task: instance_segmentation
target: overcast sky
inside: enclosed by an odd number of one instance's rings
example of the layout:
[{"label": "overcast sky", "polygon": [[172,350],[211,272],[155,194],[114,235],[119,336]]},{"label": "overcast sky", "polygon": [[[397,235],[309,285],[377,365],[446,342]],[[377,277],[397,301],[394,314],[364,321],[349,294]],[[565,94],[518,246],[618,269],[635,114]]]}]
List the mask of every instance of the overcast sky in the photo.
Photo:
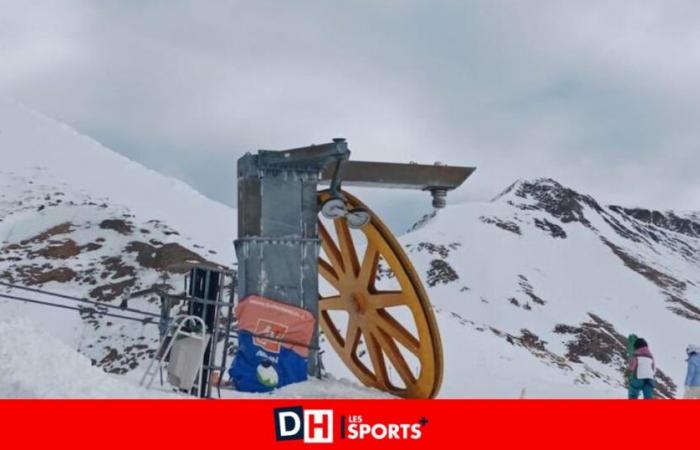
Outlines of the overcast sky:
[{"label": "overcast sky", "polygon": [[[182,179],[210,197],[233,205],[235,198],[235,160],[242,154],[259,148],[286,149],[346,136],[356,159],[477,165],[477,172],[451,200],[489,199],[517,178],[550,176],[610,203],[700,210],[700,2],[645,1],[304,1],[0,1],[0,96],[12,98],[69,124],[148,167]],[[412,200],[417,194],[381,192],[374,200],[385,211],[400,200]]]}]

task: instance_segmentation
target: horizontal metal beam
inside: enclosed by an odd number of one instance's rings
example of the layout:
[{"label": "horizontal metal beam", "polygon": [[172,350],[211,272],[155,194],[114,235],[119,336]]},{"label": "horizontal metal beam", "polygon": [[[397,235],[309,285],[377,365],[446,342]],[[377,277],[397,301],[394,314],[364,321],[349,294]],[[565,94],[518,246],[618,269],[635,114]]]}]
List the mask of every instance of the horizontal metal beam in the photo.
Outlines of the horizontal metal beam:
[{"label": "horizontal metal beam", "polygon": [[330,143],[279,151],[275,150],[258,150],[258,167],[262,169],[283,169],[290,170],[294,169],[299,170],[305,169],[310,170],[317,170],[332,161],[336,161],[339,159],[348,159],[350,154],[346,141],[342,138],[336,138]]},{"label": "horizontal metal beam", "polygon": [[[460,186],[476,169],[472,167],[467,167],[440,165],[428,165],[411,163],[407,164],[399,163],[352,161],[343,162],[340,173],[343,185],[350,186],[428,190],[440,189],[445,190],[452,190]],[[333,177],[335,166],[331,164],[325,167],[322,172],[320,182],[328,184]]]}]

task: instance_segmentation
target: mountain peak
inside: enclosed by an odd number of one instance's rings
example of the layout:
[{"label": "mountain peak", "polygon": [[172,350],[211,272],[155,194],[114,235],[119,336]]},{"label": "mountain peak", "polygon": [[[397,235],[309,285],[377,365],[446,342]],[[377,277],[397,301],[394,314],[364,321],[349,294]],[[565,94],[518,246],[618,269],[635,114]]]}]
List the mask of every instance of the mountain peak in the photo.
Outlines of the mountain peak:
[{"label": "mountain peak", "polygon": [[563,192],[568,190],[575,194],[575,191],[567,188],[555,179],[547,177],[538,177],[540,178],[526,179],[518,179],[509,186],[491,201],[494,201],[511,196],[516,196],[522,198],[527,198],[530,193],[537,191]]},{"label": "mountain peak", "polygon": [[588,224],[584,214],[584,209],[588,207],[600,212],[604,209],[599,204],[592,196],[581,194],[574,190],[563,185],[554,179],[544,177],[531,180],[518,180],[496,197],[493,201],[504,201],[523,210],[532,210],[541,209],[560,219],[563,223],[576,222]]}]

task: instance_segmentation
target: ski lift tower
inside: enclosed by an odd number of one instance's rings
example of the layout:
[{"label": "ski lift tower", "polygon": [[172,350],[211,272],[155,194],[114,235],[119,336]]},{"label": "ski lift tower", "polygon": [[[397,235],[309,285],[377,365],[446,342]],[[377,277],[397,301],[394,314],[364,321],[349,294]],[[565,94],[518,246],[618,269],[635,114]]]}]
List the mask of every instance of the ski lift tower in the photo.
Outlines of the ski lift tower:
[{"label": "ski lift tower", "polygon": [[[238,238],[235,242],[238,265],[238,294],[241,299],[253,295],[270,298],[310,311],[331,345],[352,372],[365,384],[403,397],[428,398],[437,394],[442,379],[442,351],[438,328],[426,293],[419,278],[405,253],[389,230],[374,213],[356,198],[341,189],[341,185],[422,190],[431,193],[434,208],[444,208],[446,193],[461,185],[475,169],[470,167],[349,161],[350,151],[344,138],[329,143],[281,151],[260,150],[255,154],[248,153],[238,160]],[[384,261],[399,283],[401,290],[386,292],[376,289],[375,280],[380,259]],[[390,313],[393,306],[407,306],[411,312],[416,331],[412,332]],[[317,330],[312,340],[309,361],[309,374],[320,375]],[[339,295],[319,297],[319,275],[336,289]],[[365,248],[354,247],[352,232],[363,233],[367,243]],[[363,362],[357,355],[361,341],[371,357],[371,363]],[[339,324],[331,316],[336,309],[348,314],[347,323]],[[386,361],[391,363],[401,379],[392,381]],[[413,354],[410,366],[401,351]],[[329,184],[328,190],[318,191],[319,184]]]}]

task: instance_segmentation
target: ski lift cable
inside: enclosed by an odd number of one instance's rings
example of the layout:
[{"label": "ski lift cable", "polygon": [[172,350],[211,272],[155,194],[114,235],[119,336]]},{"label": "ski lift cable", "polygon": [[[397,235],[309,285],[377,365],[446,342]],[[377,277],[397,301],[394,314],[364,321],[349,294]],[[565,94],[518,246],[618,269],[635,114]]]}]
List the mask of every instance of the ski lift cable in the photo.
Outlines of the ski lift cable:
[{"label": "ski lift cable", "polygon": [[87,313],[91,312],[103,316],[123,319],[135,321],[145,324],[159,324],[149,317],[145,318],[140,318],[100,311],[94,308],[84,307],[77,307],[69,305],[58,304],[29,298],[10,295],[8,294],[0,293],[0,298],[3,298],[11,300],[32,303],[47,306]]},{"label": "ski lift cable", "polygon": [[[103,303],[87,299],[30,287],[8,283],[0,281],[0,286],[4,286],[13,289],[17,289],[35,293],[93,305],[98,308],[103,309],[109,308],[143,315],[152,318],[162,320],[161,314],[151,313],[146,311]],[[85,309],[68,305],[65,305],[23,297],[19,297],[7,294],[0,293],[1,297],[13,300],[24,301],[47,306],[51,306],[78,311],[85,311]],[[100,309],[93,309],[97,314],[121,318],[125,318],[137,321],[143,322],[147,319],[120,315],[98,310]],[[188,300],[186,297],[179,298],[179,301],[183,299]],[[197,299],[198,303],[203,301]],[[221,332],[225,329],[221,327]],[[207,302],[211,304],[216,302]],[[167,320],[169,323],[172,319]]]},{"label": "ski lift cable", "polygon": [[160,318],[159,314],[149,312],[137,309],[109,304],[78,297],[57,293],[36,288],[32,288],[24,286],[12,284],[4,282],[0,282],[0,286],[2,286],[50,296],[61,298],[68,300],[92,304],[101,307],[136,313],[155,318]]},{"label": "ski lift cable", "polygon": [[[85,307],[84,308],[67,305],[58,304],[24,297],[20,297],[7,294],[0,293],[0,298],[43,305],[81,312],[92,312],[102,316],[118,318],[140,322],[146,324],[158,324],[150,318],[140,318],[121,315],[97,310],[97,309]],[[292,340],[276,338],[271,336],[247,332],[252,336],[260,339],[318,350],[319,347],[306,344]],[[239,332],[234,328],[232,333],[228,336],[236,338],[239,338]],[[225,328],[220,328],[219,331],[225,331]]]},{"label": "ski lift cable", "polygon": [[[152,318],[162,319],[160,315],[132,308],[123,308],[118,306],[98,302],[86,299],[34,288],[2,282],[0,282],[0,286],[2,286],[55,297],[90,304],[100,308],[108,308],[141,314],[149,317],[147,318],[139,318],[110,313],[93,309],[94,312],[103,316],[119,318],[147,323],[157,323],[150,320]],[[63,305],[24,297],[19,297],[0,293],[0,297],[12,300],[23,301],[43,305],[84,312],[86,310],[80,308],[67,305]],[[318,347],[286,339],[277,338],[270,336],[247,332],[253,337],[265,340],[293,345],[314,350],[320,349]],[[239,333],[234,327],[230,336],[237,338]],[[220,331],[226,332],[225,328],[220,328]]]}]

